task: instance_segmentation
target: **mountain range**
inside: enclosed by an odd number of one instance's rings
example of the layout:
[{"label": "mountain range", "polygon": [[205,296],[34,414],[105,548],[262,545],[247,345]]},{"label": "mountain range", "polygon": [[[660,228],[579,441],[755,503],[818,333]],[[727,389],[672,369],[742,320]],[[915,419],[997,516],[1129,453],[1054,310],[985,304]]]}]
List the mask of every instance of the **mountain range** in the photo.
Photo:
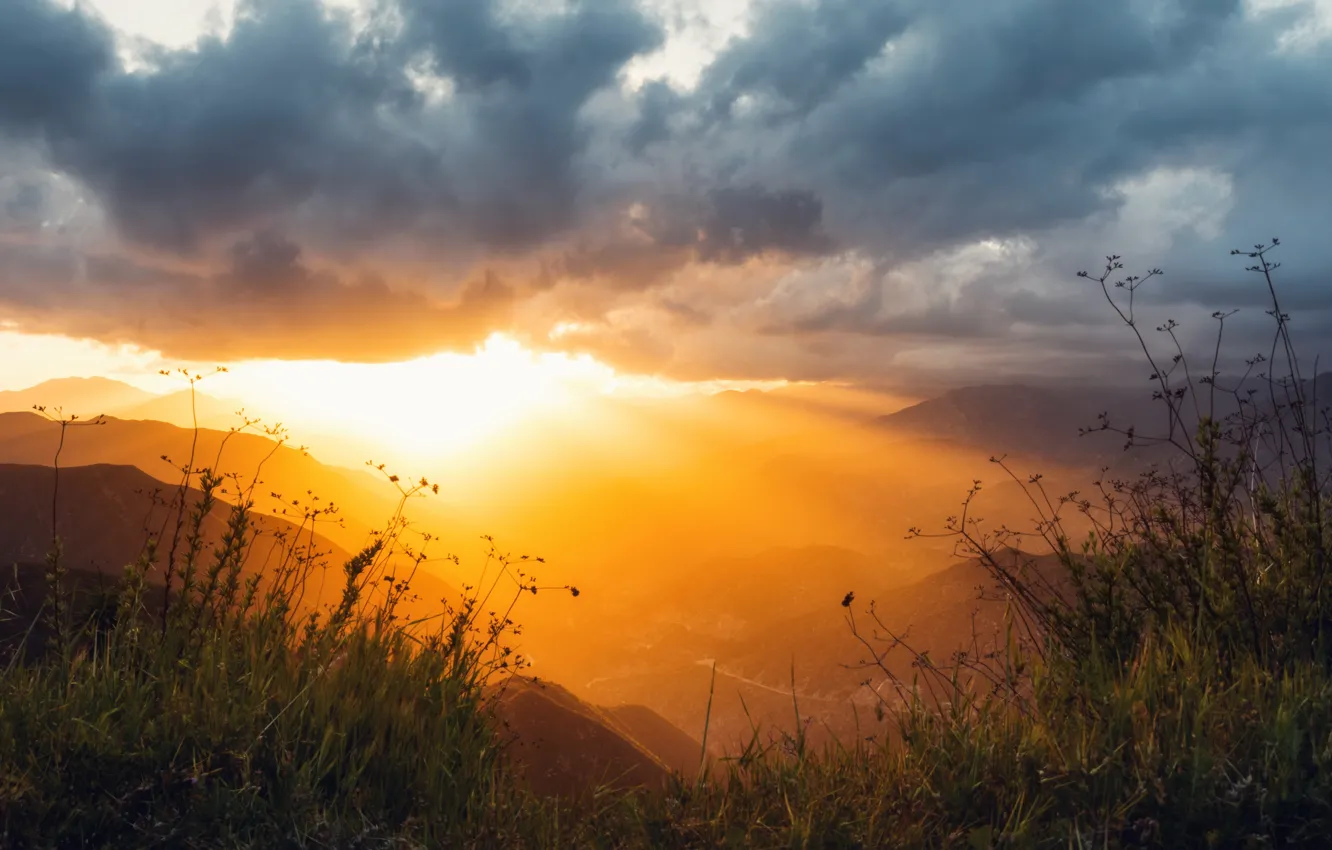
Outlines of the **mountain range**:
[{"label": "mountain range", "polygon": [[[872,599],[883,622],[938,660],[979,634],[993,635],[1002,622],[1002,605],[977,598],[985,570],[954,555],[949,540],[903,540],[908,526],[936,527],[956,508],[974,477],[990,477],[981,505],[990,523],[1022,524],[1032,517],[1019,485],[988,470],[988,456],[1006,453],[1021,472],[1040,470],[1069,490],[1100,466],[1139,463],[1113,434],[1077,435],[1108,405],[1120,420],[1151,417],[1150,393],[1005,386],[963,388],[895,410],[876,409],[877,399],[811,391],[735,392],[677,400],[601,400],[594,404],[598,428],[553,416],[534,422],[491,471],[441,469],[444,496],[409,501],[408,513],[436,547],[417,580],[422,612],[457,593],[484,561],[484,533],[494,534],[502,551],[546,556],[541,585],[578,584],[582,596],[547,592],[522,602],[523,646],[540,680],[516,679],[500,693],[499,710],[515,736],[513,751],[533,787],[564,789],[607,781],[652,784],[698,768],[704,723],[713,756],[761,730],[788,729],[797,717],[822,741],[872,733],[874,697],[863,687],[865,647],[852,635],[842,599],[854,591],[857,607]],[[1,395],[0,458],[0,562],[31,578],[49,547],[56,452],[61,466],[56,522],[70,567],[86,577],[107,576],[138,556],[147,531],[163,519],[153,499],[176,492],[186,462],[234,473],[224,499],[253,484],[256,508],[276,530],[311,506],[337,506],[336,520],[319,523],[319,545],[335,568],[397,513],[402,495],[395,483],[374,470],[337,467],[261,433],[235,433],[207,426],[237,404],[189,395],[155,396],[116,382],[77,378]],[[91,417],[110,412],[104,424],[66,429],[30,409],[35,404]],[[887,662],[894,673],[910,677],[910,657],[899,652]],[[456,567],[441,555],[462,555]]]},{"label": "mountain range", "polygon": [[0,412],[27,412],[41,406],[53,413],[58,409],[66,416],[75,416],[86,421],[102,415],[135,420],[155,420],[190,428],[195,423],[202,427],[226,430],[242,423],[237,413],[243,405],[186,389],[166,394],[151,393],[120,381],[98,377],[54,379],[22,390],[0,391]]},{"label": "mountain range", "polygon": [[[905,437],[929,439],[1034,461],[1085,469],[1132,469],[1169,460],[1171,448],[1138,446],[1126,451],[1123,434],[1099,430],[1104,414],[1114,429],[1134,428],[1143,437],[1169,435],[1171,415],[1163,402],[1153,396],[1158,386],[1152,381],[1136,391],[1119,387],[1041,387],[1025,385],[988,385],[961,387],[877,418],[876,424],[889,432]],[[1177,402],[1184,425],[1189,427],[1205,414],[1223,420],[1237,411],[1237,397],[1242,397],[1262,414],[1286,403],[1284,391],[1261,378],[1218,379],[1216,393],[1203,384]],[[1332,400],[1332,373],[1322,373],[1302,385],[1311,406],[1325,411]]]}]

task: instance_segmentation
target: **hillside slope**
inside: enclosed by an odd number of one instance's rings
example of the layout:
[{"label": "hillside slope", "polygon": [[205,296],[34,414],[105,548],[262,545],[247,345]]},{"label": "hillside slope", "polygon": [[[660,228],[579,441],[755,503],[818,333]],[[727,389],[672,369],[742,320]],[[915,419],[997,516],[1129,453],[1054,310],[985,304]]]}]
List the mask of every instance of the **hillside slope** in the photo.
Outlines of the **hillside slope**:
[{"label": "hillside slope", "polygon": [[[197,432],[158,421],[136,421],[108,418],[103,425],[72,428],[66,434],[60,457],[61,466],[108,464],[136,467],[169,487],[180,484],[180,469],[194,452],[196,468],[207,467],[237,475],[242,486],[250,486],[260,470],[260,485],[253,487],[257,511],[279,514],[295,499],[305,504],[318,497],[321,504],[338,506],[341,526],[328,523],[326,533],[346,550],[359,549],[372,529],[383,528],[395,510],[399,493],[388,483],[327,466],[293,446],[280,445],[265,435],[201,428]],[[33,413],[0,413],[0,463],[51,465],[61,442],[60,426]],[[431,504],[412,506],[423,513],[436,509]]]},{"label": "hillside slope", "polygon": [[[175,523],[177,492],[133,466],[100,464],[60,469],[55,528],[61,539],[63,562],[71,569],[114,576],[140,556],[150,536],[169,543]],[[48,466],[0,463],[0,564],[41,563],[50,549],[52,532],[52,506],[57,470]],[[297,526],[278,517],[256,516],[254,522],[258,535],[251,569],[262,569],[264,552],[276,535],[295,538]],[[218,545],[225,531],[229,507],[220,504],[202,521],[203,549],[206,554]],[[326,553],[324,560],[338,568],[350,557],[349,552],[319,533],[313,537],[315,551]],[[196,504],[202,494],[192,488],[186,495],[187,506]],[[303,532],[301,542],[310,540],[309,532]]]},{"label": "hillside slope", "polygon": [[1095,433],[1080,435],[1080,429],[1097,427],[1101,413],[1109,413],[1115,423],[1147,429],[1153,424],[1162,421],[1163,412],[1150,405],[1150,393],[1118,392],[1101,388],[1085,390],[1014,385],[984,385],[956,389],[878,419],[879,426],[903,437],[932,439],[984,451],[1071,466],[1092,467],[1120,463],[1123,459],[1124,438],[1115,434]]},{"label": "hillside slope", "polygon": [[685,751],[692,749],[693,770],[697,769],[701,748],[662,717],[642,706],[626,706],[608,710],[583,701],[561,686],[550,682],[515,676],[496,686],[497,714],[510,736],[509,755],[522,778],[537,794],[571,796],[603,787],[664,787],[673,770],[687,772]]}]

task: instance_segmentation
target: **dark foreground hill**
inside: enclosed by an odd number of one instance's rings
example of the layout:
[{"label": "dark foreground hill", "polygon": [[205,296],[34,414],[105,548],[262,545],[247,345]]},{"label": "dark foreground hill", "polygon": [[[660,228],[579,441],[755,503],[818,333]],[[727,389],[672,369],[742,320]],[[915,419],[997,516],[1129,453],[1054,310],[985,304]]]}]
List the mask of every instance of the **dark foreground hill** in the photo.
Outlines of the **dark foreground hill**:
[{"label": "dark foreground hill", "polygon": [[[61,540],[61,560],[65,568],[115,581],[127,565],[138,561],[150,539],[157,541],[156,567],[147,574],[149,583],[160,582],[175,539],[178,558],[183,557],[186,528],[179,525],[181,490],[133,466],[110,464],[64,467],[57,476],[54,467],[31,464],[0,463],[0,565],[43,562],[50,550],[53,528]],[[282,517],[256,513],[249,518],[251,547],[244,566],[247,576],[275,569],[292,550],[311,560],[306,600],[312,605],[335,601],[341,589],[343,567],[353,550],[321,532],[326,529],[347,540],[351,536],[328,520],[312,531],[310,524],[294,523]],[[414,617],[435,614],[444,602],[457,603],[458,591],[431,573],[417,571],[412,580],[412,593],[403,608]],[[219,501],[200,524],[202,561],[208,561],[226,533],[231,506]],[[203,495],[196,489],[188,488],[184,499],[186,519]],[[37,434],[45,432],[40,419]],[[57,523],[51,525],[53,506]]]},{"label": "dark foreground hill", "polygon": [[[0,564],[43,562],[51,548],[53,505],[56,519],[54,529],[61,539],[62,561],[70,569],[114,578],[141,556],[150,537],[161,541],[162,557],[166,555],[175,526],[179,492],[133,466],[101,464],[60,469],[39,465],[0,462]],[[280,540],[297,540],[319,554],[322,563],[339,569],[351,554],[320,534],[311,535],[283,518],[259,515],[254,517],[256,547],[248,570],[262,571],[266,554]],[[229,507],[221,503],[201,523],[203,553],[210,553],[221,541],[226,530]],[[185,496],[187,508],[199,503],[202,493],[190,487]]]},{"label": "dark foreground hill", "polygon": [[[30,654],[41,649],[48,637],[40,612],[47,596],[46,559],[51,549],[52,495],[56,495],[56,515],[68,590],[73,601],[75,623],[107,615],[102,606],[129,564],[141,557],[146,540],[174,527],[174,491],[164,494],[162,483],[136,468],[107,464],[60,469],[57,495],[55,468],[34,465],[0,464],[0,643],[0,658],[9,657],[20,646]],[[533,788],[543,793],[578,794],[604,785],[662,787],[672,770],[696,771],[701,748],[660,716],[639,705],[604,710],[584,702],[557,685],[516,678],[497,692],[497,714],[512,739],[510,753]],[[340,592],[341,567],[352,555],[318,534],[313,537],[279,517],[255,516],[257,543],[244,573],[262,575],[275,567],[286,541],[299,537],[319,554],[320,566],[309,575],[309,604],[326,605],[335,602]],[[220,504],[201,524],[203,551],[209,553],[223,540],[229,508]],[[148,594],[148,616],[160,610],[160,593]],[[160,567],[146,576],[150,587],[163,587]],[[189,489],[185,503],[196,505],[202,494]],[[454,592],[419,578],[437,593]]]},{"label": "dark foreground hill", "polygon": [[663,789],[673,771],[689,776],[696,774],[702,753],[701,746],[663,718],[643,706],[622,706],[612,709],[597,707],[580,699],[558,684],[514,676],[496,687],[498,717],[512,737],[508,751],[525,783],[539,794],[576,796],[592,789],[640,787]]},{"label": "dark foreground hill", "polygon": [[338,506],[340,525],[327,524],[327,534],[347,551],[362,546],[370,529],[383,528],[395,510],[399,493],[386,482],[323,464],[291,445],[279,445],[265,435],[202,428],[196,431],[157,421],[107,419],[103,425],[70,429],[62,446],[59,425],[33,413],[0,413],[0,463],[52,465],[58,448],[62,467],[107,464],[136,467],[158,481],[160,486],[177,486],[181,477],[180,468],[194,456],[196,468],[208,467],[221,474],[235,475],[247,487],[258,477],[262,483],[254,488],[256,507],[262,513],[278,513],[295,498],[305,502],[317,496],[322,504]]}]

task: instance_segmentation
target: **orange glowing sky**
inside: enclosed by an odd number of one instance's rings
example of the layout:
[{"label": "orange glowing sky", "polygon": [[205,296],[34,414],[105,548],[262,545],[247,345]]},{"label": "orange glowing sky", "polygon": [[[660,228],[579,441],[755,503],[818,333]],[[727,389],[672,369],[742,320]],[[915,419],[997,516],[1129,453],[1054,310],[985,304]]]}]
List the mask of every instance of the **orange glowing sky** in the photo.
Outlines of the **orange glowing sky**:
[{"label": "orange glowing sky", "polygon": [[160,353],[58,336],[31,335],[0,331],[0,354],[7,366],[0,375],[0,390],[22,389],[52,378],[106,376],[155,393],[176,392],[187,385],[180,374],[161,375],[182,368],[202,377],[197,389],[214,398],[234,400],[269,423],[282,422],[298,439],[307,434],[331,434],[389,446],[401,454],[428,459],[467,449],[538,413],[576,412],[580,403],[597,396],[670,397],[732,389],[770,388],[787,384],[783,381],[678,382],[656,377],[621,374],[591,356],[532,352],[503,334],[494,334],[470,354],[444,353],[398,362],[365,364],[322,360],[254,360],[220,364],[179,363],[166,360]]}]

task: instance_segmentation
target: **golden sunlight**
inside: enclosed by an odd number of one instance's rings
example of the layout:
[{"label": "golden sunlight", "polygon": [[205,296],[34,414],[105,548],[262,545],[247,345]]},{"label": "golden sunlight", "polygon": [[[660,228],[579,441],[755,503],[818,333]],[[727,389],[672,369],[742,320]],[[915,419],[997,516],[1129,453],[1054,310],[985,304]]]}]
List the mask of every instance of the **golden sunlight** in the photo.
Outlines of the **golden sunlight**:
[{"label": "golden sunlight", "polygon": [[587,356],[531,352],[509,337],[495,333],[473,354],[443,353],[398,363],[370,364],[329,361],[248,361],[231,366],[228,373],[202,387],[205,392],[244,398],[267,418],[276,418],[297,433],[334,429],[343,436],[370,438],[388,444],[395,452],[434,457],[466,449],[537,412],[570,407],[589,395],[611,391],[617,384],[614,370]]}]

